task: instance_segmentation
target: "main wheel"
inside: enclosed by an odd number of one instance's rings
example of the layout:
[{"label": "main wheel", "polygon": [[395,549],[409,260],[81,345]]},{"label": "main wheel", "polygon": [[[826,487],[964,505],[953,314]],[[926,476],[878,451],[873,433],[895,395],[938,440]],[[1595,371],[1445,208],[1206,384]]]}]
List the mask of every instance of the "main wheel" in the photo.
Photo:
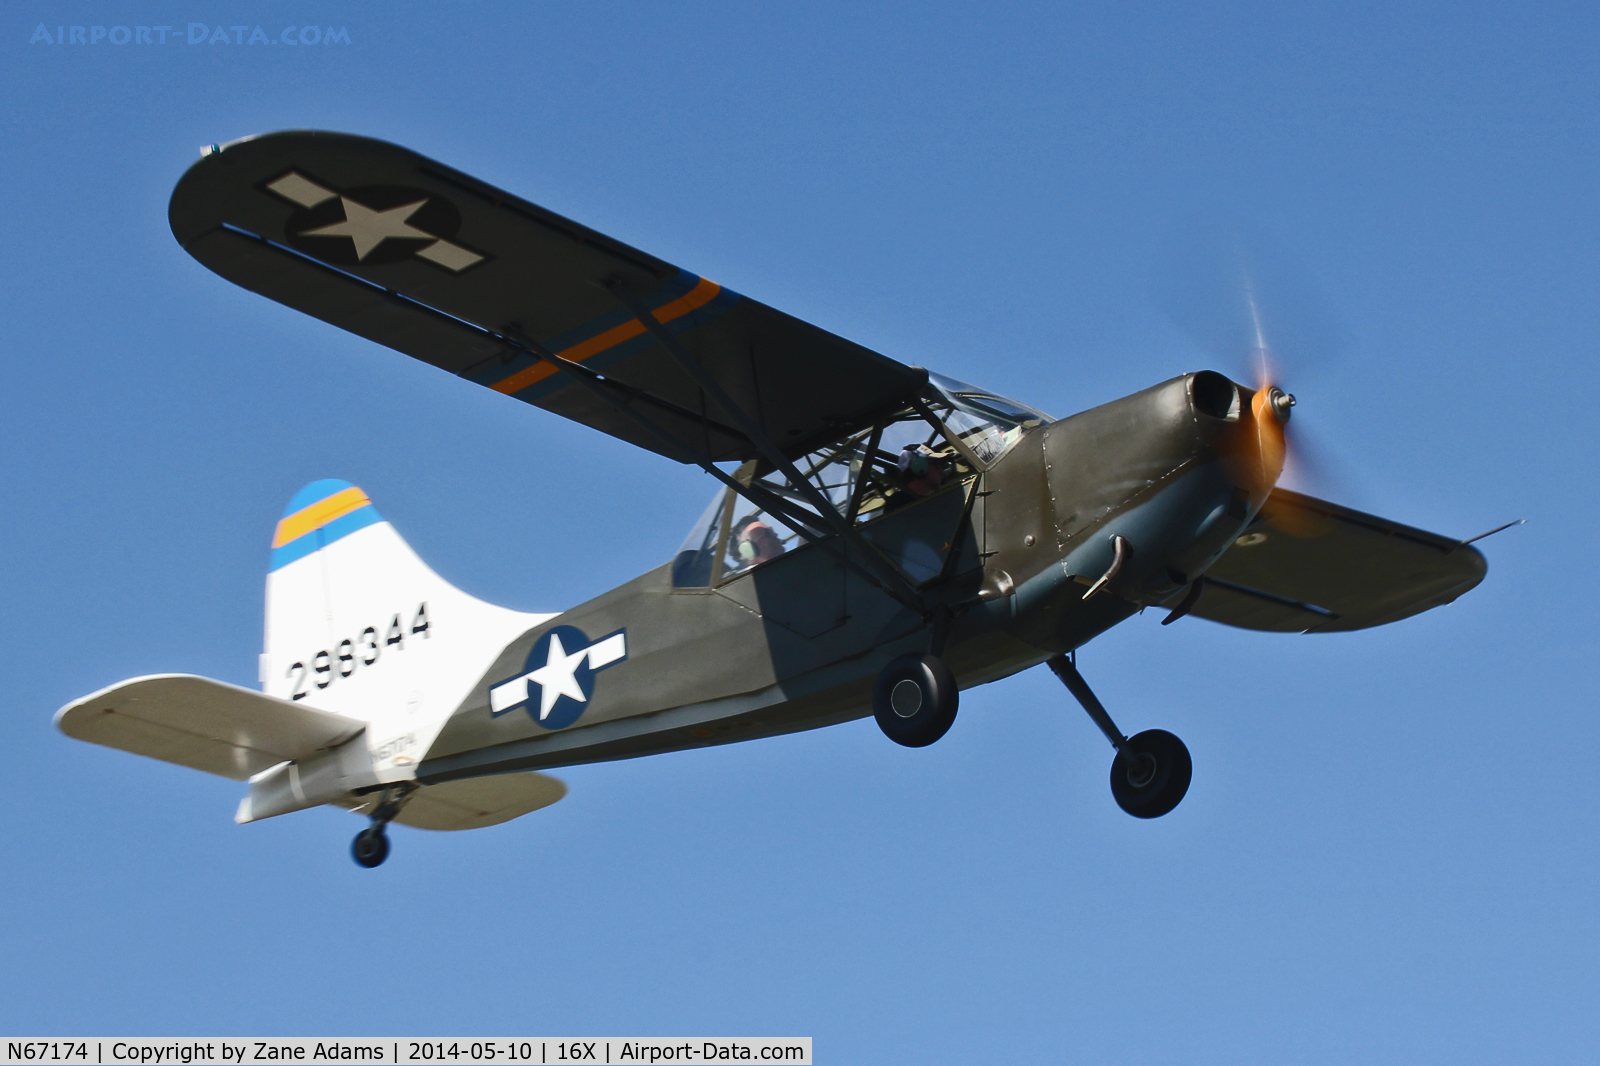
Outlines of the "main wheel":
[{"label": "main wheel", "polygon": [[893,741],[907,747],[927,746],[942,737],[954,722],[958,706],[958,690],[953,675],[939,658],[930,654],[900,656],[888,664],[878,677],[873,694],[873,707],[876,720],[883,732]]},{"label": "main wheel", "polygon": [[357,864],[366,868],[374,868],[382,864],[389,854],[389,842],[382,827],[371,827],[357,834],[352,844],[352,856]]},{"label": "main wheel", "polygon": [[1178,737],[1164,730],[1146,730],[1130,738],[1129,745],[1139,758],[1132,765],[1121,751],[1113,761],[1110,776],[1111,788],[1116,802],[1128,814],[1142,818],[1157,818],[1173,810],[1185,796],[1192,777],[1192,761],[1187,748]]}]

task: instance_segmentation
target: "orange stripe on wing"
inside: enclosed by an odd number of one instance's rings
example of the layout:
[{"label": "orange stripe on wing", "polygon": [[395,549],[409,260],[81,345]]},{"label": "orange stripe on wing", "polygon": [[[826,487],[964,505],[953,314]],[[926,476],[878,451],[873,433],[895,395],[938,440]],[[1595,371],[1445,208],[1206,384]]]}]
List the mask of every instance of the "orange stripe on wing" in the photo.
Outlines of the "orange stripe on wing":
[{"label": "orange stripe on wing", "polygon": [[[645,326],[638,319],[633,319],[556,354],[569,361],[580,362],[612,348],[645,332]],[[688,293],[655,309],[652,314],[661,323],[670,322],[707,304],[719,294],[721,285],[702,278]],[[492,389],[508,394],[514,394],[554,374],[557,369],[546,362],[540,361],[492,385]]]},{"label": "orange stripe on wing", "polygon": [[325,498],[281,519],[277,525],[272,544],[273,549],[280,547],[339,518],[370,504],[370,500],[360,488],[352,486]]}]

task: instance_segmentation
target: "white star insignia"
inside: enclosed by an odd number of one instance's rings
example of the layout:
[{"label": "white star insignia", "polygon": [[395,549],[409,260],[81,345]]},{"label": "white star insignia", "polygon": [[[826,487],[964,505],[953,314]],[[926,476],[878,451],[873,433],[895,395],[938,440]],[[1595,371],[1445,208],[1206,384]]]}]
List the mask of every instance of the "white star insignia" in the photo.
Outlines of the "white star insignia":
[{"label": "white star insignia", "polygon": [[344,221],[301,232],[297,236],[347,236],[351,238],[359,261],[363,260],[385,240],[391,237],[424,240],[433,242],[415,250],[415,255],[457,274],[484,260],[484,256],[409,225],[409,217],[430,199],[426,196],[417,202],[385,210],[374,210],[328,189],[293,171],[265,185],[273,193],[303,208],[312,208],[336,198],[341,201],[346,216]]},{"label": "white star insignia", "polygon": [[599,671],[628,657],[625,632],[619,631],[575,652],[568,653],[558,633],[551,632],[544,666],[490,687],[489,696],[491,714],[498,716],[530,700],[530,683],[539,684],[541,691],[539,721],[547,719],[560,697],[566,696],[580,703],[588,703],[575,672],[586,660],[590,671]]},{"label": "white star insignia", "polygon": [[390,237],[420,239],[432,241],[437,240],[435,236],[409,225],[408,219],[426,203],[427,199],[381,211],[371,209],[347,197],[340,196],[346,216],[344,221],[302,232],[300,236],[347,236],[352,239],[358,260],[362,261],[382,242]]},{"label": "white star insignia", "polygon": [[526,675],[527,680],[539,684],[541,688],[541,707],[539,717],[541,721],[546,719],[560,696],[565,695],[581,703],[588,702],[576,678],[575,671],[584,661],[588,654],[588,647],[570,655],[566,653],[558,634],[551,633],[546,665]]}]

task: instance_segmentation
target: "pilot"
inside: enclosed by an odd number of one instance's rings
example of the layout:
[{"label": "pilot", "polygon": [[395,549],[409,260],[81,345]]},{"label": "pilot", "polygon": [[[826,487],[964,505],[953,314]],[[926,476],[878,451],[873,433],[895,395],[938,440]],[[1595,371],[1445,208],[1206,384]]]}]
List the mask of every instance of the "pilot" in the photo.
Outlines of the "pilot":
[{"label": "pilot", "polygon": [[899,455],[897,465],[902,481],[907,489],[918,497],[929,496],[942,485],[946,473],[945,454],[936,452],[924,445],[907,445]]},{"label": "pilot", "polygon": [[785,553],[785,547],[773,529],[755,514],[742,519],[735,527],[732,543],[733,552],[742,568],[761,564],[776,558]]}]

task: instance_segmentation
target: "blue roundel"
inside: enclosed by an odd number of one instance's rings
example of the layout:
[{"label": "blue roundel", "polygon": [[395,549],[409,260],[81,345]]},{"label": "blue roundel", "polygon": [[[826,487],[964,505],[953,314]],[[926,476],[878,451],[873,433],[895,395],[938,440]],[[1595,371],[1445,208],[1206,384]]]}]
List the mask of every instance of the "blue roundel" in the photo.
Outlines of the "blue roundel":
[{"label": "blue roundel", "polygon": [[558,625],[543,633],[534,643],[519,674],[492,685],[489,692],[491,715],[498,716],[521,708],[544,729],[559,730],[572,725],[587,709],[594,692],[596,673],[627,658],[625,630],[620,630],[592,642],[583,631],[571,625]]}]

